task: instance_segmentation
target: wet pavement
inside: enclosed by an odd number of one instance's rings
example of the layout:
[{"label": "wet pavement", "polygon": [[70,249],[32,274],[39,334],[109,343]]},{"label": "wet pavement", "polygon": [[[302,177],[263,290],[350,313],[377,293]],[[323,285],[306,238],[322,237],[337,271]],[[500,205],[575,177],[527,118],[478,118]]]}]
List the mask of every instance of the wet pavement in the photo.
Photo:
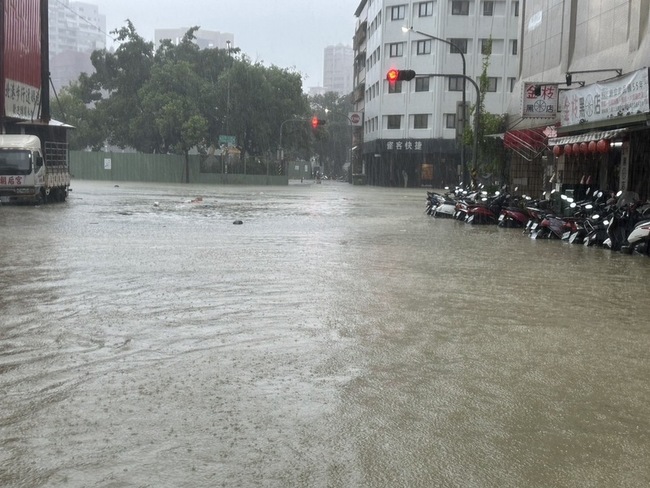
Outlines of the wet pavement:
[{"label": "wet pavement", "polygon": [[0,206],[0,487],[433,487],[638,487],[650,485],[650,398],[649,259],[564,243],[526,239],[519,230],[469,226],[455,221],[433,219],[423,214],[426,190],[359,187],[337,182],[269,187],[158,185],[75,181],[68,203],[37,207]]}]

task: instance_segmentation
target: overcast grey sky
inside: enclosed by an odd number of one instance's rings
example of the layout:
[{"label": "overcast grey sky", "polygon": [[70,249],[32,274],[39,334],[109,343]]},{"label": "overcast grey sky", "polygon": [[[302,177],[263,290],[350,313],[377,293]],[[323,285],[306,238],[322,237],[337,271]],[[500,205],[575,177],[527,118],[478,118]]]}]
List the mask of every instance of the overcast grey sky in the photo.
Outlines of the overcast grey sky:
[{"label": "overcast grey sky", "polygon": [[354,14],[360,0],[107,0],[84,0],[99,6],[101,12],[107,16],[107,33],[125,25],[125,20],[130,18],[140,36],[153,41],[154,29],[189,27],[197,25],[207,30],[233,33],[236,47],[238,47],[254,61],[259,61],[268,66],[272,64],[284,68],[294,68],[308,77],[304,81],[304,87],[321,86],[323,74],[323,51],[326,46],[342,44],[351,46],[356,20]]}]

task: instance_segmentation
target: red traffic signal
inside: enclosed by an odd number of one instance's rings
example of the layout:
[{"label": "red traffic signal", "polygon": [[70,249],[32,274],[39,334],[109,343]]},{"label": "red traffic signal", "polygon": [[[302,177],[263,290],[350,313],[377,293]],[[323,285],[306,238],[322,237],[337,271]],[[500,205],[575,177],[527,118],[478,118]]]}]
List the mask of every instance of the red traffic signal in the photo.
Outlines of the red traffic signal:
[{"label": "red traffic signal", "polygon": [[322,125],[323,125],[327,122],[326,121],[315,116],[313,116],[311,120],[311,124],[313,129],[315,129]]},{"label": "red traffic signal", "polygon": [[387,73],[387,80],[391,83],[398,81],[409,81],[413,79],[416,75],[415,70],[404,70],[390,69]]}]

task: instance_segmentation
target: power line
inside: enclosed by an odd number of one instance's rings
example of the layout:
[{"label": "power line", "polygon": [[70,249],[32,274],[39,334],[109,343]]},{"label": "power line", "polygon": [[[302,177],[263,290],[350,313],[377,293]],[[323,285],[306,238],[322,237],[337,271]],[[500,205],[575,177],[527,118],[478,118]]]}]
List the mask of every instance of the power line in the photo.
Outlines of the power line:
[{"label": "power line", "polygon": [[55,2],[90,26],[95,28],[101,33],[113,41],[117,40],[108,33],[99,28],[100,27],[92,23],[85,17],[80,14],[76,11],[72,9],[69,5],[64,3],[60,0],[55,0]]}]

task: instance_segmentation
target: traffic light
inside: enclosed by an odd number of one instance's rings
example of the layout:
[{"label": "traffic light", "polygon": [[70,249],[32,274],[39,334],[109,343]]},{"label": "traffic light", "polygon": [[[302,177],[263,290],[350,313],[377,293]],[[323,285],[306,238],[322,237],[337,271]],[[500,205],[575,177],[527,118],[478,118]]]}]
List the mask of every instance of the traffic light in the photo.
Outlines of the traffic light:
[{"label": "traffic light", "polygon": [[325,125],[326,121],[315,116],[313,116],[311,120],[311,123],[312,129],[316,129],[320,126]]},{"label": "traffic light", "polygon": [[398,81],[409,81],[413,79],[416,75],[415,70],[404,70],[390,69],[387,73],[387,80],[391,83]]}]

